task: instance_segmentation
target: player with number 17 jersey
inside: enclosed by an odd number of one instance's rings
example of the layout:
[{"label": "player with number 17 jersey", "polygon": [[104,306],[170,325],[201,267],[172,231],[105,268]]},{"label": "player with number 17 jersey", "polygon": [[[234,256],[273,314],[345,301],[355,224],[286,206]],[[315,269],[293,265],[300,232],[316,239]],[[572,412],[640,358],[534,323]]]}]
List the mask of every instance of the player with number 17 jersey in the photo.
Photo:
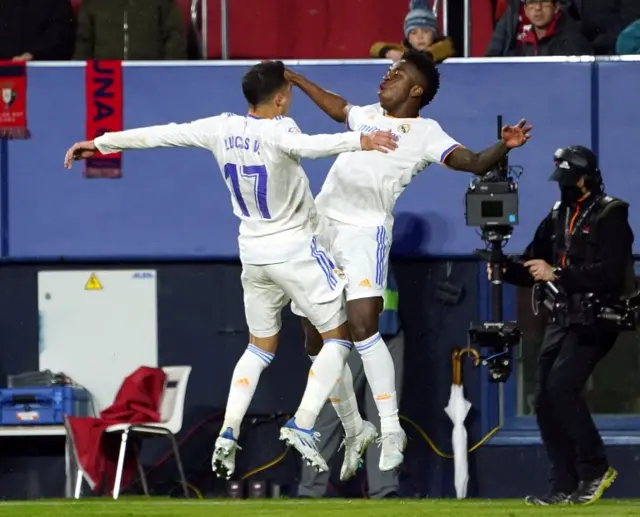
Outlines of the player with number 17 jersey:
[{"label": "player with number 17 jersey", "polygon": [[[304,135],[294,121],[286,116],[291,100],[291,86],[284,77],[285,69],[283,63],[271,61],[255,65],[243,77],[243,92],[249,104],[247,116],[228,113],[183,124],[172,124],[104,134],[92,141],[76,143],[66,154],[65,165],[70,168],[72,160],[90,158],[98,151],[104,155],[129,149],[146,149],[168,147],[193,147],[211,151],[216,159],[230,193],[234,213],[240,220],[239,245],[246,320],[250,331],[249,345],[234,368],[222,432],[215,443],[212,465],[217,474],[230,478],[235,468],[235,456],[241,424],[253,396],[262,370],[271,363],[278,345],[282,309],[292,299],[324,339],[325,349],[316,360],[298,411],[281,430],[281,438],[294,447],[316,468],[325,471],[327,467],[316,447],[315,419],[341,374],[352,346],[346,326],[346,314],[342,295],[346,282],[345,276],[337,269],[331,256],[316,239],[316,210],[307,177],[300,164],[300,158],[318,158],[354,151],[393,150],[396,146],[390,133],[378,132],[367,136],[352,132],[329,135]],[[210,224],[212,236],[219,232],[215,221],[203,221],[203,225]]]},{"label": "player with number 17 jersey", "polygon": [[[184,124],[171,124],[104,134],[93,141],[102,155],[129,149],[143,149],[167,147],[194,147],[211,151],[215,157],[230,193],[234,213],[240,220],[238,243],[243,270],[243,286],[245,290],[245,309],[250,332],[257,337],[271,336],[279,331],[280,323],[278,314],[290,297],[274,293],[267,301],[264,293],[253,295],[256,288],[248,277],[258,272],[252,267],[297,262],[297,272],[308,277],[299,295],[304,305],[303,311],[313,312],[313,304],[337,301],[328,311],[335,313],[340,302],[338,298],[345,284],[330,257],[315,240],[316,211],[307,176],[299,163],[300,158],[318,158],[361,149],[361,135],[353,132],[324,135],[304,135],[293,119],[281,116],[270,119],[226,113]],[[320,327],[328,323],[330,313],[312,317]],[[211,234],[219,232],[211,220]]]}]

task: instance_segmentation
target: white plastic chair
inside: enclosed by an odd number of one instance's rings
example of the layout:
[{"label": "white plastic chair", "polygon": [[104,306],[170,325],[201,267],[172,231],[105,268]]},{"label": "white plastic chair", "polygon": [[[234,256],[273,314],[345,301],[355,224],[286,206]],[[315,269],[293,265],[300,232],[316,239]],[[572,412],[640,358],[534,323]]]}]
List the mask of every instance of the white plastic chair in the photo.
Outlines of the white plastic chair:
[{"label": "white plastic chair", "polygon": [[[167,436],[171,441],[185,497],[189,497],[188,487],[183,468],[175,435],[182,429],[184,405],[188,381],[192,368],[191,366],[170,366],[162,368],[167,377],[161,402],[160,415],[160,422],[156,423],[136,424],[118,424],[110,426],[105,432],[110,433],[121,433],[121,442],[113,491],[113,499],[118,499],[120,493],[122,474],[129,434],[138,434],[142,438],[146,438],[161,435]],[[134,443],[134,449],[138,470],[145,495],[149,495],[147,482],[143,467],[140,461],[138,445]],[[74,498],[79,500],[83,476],[83,471],[79,469],[77,475]]]}]

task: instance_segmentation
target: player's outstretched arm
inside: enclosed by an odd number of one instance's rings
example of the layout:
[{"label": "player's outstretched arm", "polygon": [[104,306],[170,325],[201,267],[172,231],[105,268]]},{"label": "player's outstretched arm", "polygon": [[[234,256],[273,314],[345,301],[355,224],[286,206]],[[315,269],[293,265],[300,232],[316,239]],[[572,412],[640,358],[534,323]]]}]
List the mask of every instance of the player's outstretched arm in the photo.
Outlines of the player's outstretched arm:
[{"label": "player's outstretched arm", "polygon": [[502,129],[502,139],[494,145],[478,153],[472,151],[461,146],[449,153],[444,162],[449,167],[456,170],[468,172],[482,176],[491,170],[503,160],[511,149],[524,145],[530,137],[531,125],[526,125],[526,120],[522,119],[516,126],[504,126]]},{"label": "player's outstretched arm", "polygon": [[336,155],[344,152],[359,151],[371,151],[376,150],[385,153],[396,149],[397,145],[390,130],[385,132],[380,131],[367,135],[349,132],[334,134],[327,134],[309,135],[301,133],[296,124],[290,119],[280,124],[277,133],[277,146],[281,152],[295,158],[321,158]]},{"label": "player's outstretched arm", "polygon": [[502,160],[503,160],[510,150],[503,141],[499,141],[498,143],[478,153],[472,151],[464,147],[458,147],[449,154],[445,161],[445,165],[457,171],[470,172],[476,175],[482,176],[486,174]]},{"label": "player's outstretched arm", "polygon": [[93,140],[76,143],[66,153],[64,163],[65,168],[71,168],[73,161],[90,158],[98,152],[102,154],[107,154],[134,149],[145,149],[175,147],[187,147],[211,149],[217,136],[217,125],[220,117],[212,117],[184,124],[172,124],[133,129],[119,132],[107,133]]},{"label": "player's outstretched arm", "polygon": [[347,119],[349,103],[343,98],[338,95],[328,91],[319,86],[303,76],[288,69],[285,72],[285,78],[294,85],[301,89],[312,101],[330,117],[334,120],[341,123],[345,123]]}]

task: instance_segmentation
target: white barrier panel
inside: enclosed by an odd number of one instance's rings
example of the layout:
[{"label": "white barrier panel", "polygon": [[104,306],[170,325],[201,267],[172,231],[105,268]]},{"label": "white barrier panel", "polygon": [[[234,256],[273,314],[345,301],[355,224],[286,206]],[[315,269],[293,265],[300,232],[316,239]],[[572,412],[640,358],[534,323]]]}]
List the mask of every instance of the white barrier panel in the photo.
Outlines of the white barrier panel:
[{"label": "white barrier panel", "polygon": [[110,406],[124,378],[141,366],[155,367],[158,363],[157,344],[157,301],[156,270],[111,270],[107,271],[50,271],[38,273],[38,305],[40,318],[39,339],[39,367],[41,371],[48,369],[54,372],[62,372],[91,393],[96,413]]}]

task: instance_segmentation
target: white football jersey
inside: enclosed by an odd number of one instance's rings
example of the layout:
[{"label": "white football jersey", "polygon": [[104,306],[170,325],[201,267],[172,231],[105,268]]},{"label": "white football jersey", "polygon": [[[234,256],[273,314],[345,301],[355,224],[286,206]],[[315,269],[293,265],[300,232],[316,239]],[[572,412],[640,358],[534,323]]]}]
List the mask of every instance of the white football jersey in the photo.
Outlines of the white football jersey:
[{"label": "white football jersey", "polygon": [[317,222],[315,204],[309,188],[308,179],[300,163],[300,158],[318,158],[361,149],[360,134],[355,132],[330,135],[304,135],[292,118],[265,119],[228,113],[183,124],[173,124],[143,128],[105,134],[95,139],[95,145],[103,155],[124,150],[166,147],[191,147],[207,149],[213,152],[231,196],[234,214],[241,219],[239,241],[240,258],[244,263],[262,265],[282,262],[309,255],[309,247]]},{"label": "white football jersey", "polygon": [[316,205],[320,213],[342,222],[358,226],[377,226],[392,221],[392,211],[398,198],[415,175],[432,163],[443,163],[448,154],[461,144],[443,131],[439,124],[433,120],[424,118],[400,119],[387,116],[379,104],[362,107],[352,106],[348,112],[347,128],[357,133],[369,134],[375,131],[391,131],[397,138],[398,149],[385,154],[377,151],[342,154],[335,161],[316,200]]}]

